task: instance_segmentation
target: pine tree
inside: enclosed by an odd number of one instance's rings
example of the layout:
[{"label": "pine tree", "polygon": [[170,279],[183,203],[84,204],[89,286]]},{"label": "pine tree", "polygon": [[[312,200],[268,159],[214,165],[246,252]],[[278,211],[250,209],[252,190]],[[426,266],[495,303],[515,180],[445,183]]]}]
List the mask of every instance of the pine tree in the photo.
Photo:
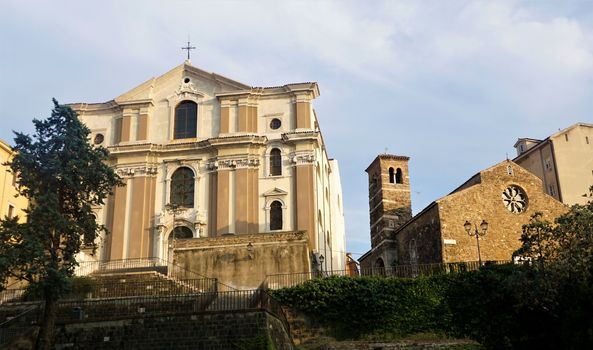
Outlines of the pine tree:
[{"label": "pine tree", "polygon": [[68,281],[73,275],[77,263],[76,258],[82,243],[89,244],[96,250],[95,239],[99,233],[106,230],[104,226],[97,224],[92,208],[103,204],[105,199],[116,185],[121,185],[120,179],[106,162],[108,158],[108,152],[105,148],[92,146],[88,141],[90,131],[78,118],[77,114],[68,106],[61,105],[54,99],[54,108],[48,120],[34,120],[35,131],[32,136],[15,132],[15,156],[8,164],[13,173],[18,175],[18,192],[29,200],[25,222],[19,223],[18,218],[6,218],[0,222],[0,281],[3,285],[9,277],[25,281],[42,291],[45,306],[38,343],[39,348],[48,349],[52,347],[58,299],[68,290]]}]

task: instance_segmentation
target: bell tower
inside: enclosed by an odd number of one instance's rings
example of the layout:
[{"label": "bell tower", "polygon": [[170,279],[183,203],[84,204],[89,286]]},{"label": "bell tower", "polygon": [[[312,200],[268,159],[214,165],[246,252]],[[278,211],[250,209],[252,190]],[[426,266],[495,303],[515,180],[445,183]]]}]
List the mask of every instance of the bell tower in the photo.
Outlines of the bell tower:
[{"label": "bell tower", "polygon": [[375,158],[366,170],[368,176],[371,247],[375,248],[387,241],[395,241],[394,232],[401,226],[412,218],[410,189],[408,167],[409,157],[387,154],[381,154]]}]

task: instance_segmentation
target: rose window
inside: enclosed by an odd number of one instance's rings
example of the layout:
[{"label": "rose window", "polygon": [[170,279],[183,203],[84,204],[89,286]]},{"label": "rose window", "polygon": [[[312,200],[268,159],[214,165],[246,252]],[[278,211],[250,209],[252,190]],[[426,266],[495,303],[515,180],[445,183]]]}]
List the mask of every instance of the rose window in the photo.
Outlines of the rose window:
[{"label": "rose window", "polygon": [[510,186],[502,192],[502,197],[503,203],[508,210],[513,213],[520,213],[524,212],[527,207],[527,196],[524,191],[520,188],[516,186]]}]

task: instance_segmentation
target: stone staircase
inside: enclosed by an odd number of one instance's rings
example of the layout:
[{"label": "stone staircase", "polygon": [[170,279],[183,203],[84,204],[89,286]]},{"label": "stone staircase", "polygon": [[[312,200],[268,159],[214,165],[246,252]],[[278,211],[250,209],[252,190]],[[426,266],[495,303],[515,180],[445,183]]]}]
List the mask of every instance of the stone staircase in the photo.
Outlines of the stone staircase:
[{"label": "stone staircase", "polygon": [[[165,333],[162,337],[171,343],[158,344],[168,348],[179,348],[177,340],[181,335],[194,342],[202,342],[202,338],[212,341],[223,342],[233,334],[233,344],[264,339],[285,339],[276,344],[285,344],[278,349],[292,349],[293,344],[287,331],[289,327],[279,305],[262,290],[241,291],[218,283],[216,279],[205,278],[190,271],[169,270],[172,266],[124,266],[120,268],[108,266],[110,268],[93,268],[92,272],[85,274],[93,280],[88,292],[63,298],[59,301],[56,324],[64,338],[59,339],[64,344],[101,344],[97,348],[112,348],[129,343],[148,348],[152,348],[141,342],[144,333],[153,326]],[[32,302],[8,301],[0,305],[0,324],[5,323],[0,329],[0,350],[14,348],[16,341],[38,328],[37,321],[42,313],[43,305],[42,301]],[[201,338],[196,335],[198,330],[221,330]],[[233,330],[247,325],[252,331],[237,333]],[[98,337],[108,329],[114,336]],[[179,279],[174,276],[196,277],[192,279]],[[226,344],[219,348],[228,348],[232,345]],[[91,336],[98,338],[89,342]],[[112,343],[116,338],[119,343]],[[230,327],[224,328],[225,323]]]},{"label": "stone staircase", "polygon": [[112,272],[99,274],[92,276],[95,282],[94,291],[86,298],[105,298],[122,297],[145,296],[179,295],[194,294],[208,292],[216,286],[212,283],[208,283],[208,280],[178,280],[155,271],[149,271],[147,272],[130,272],[116,273]]}]

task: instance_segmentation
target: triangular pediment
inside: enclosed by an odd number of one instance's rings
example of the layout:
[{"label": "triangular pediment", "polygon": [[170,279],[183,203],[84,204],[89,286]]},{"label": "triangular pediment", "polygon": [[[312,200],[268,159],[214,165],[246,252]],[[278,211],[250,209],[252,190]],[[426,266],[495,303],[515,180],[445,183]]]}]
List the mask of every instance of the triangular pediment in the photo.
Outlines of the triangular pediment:
[{"label": "triangular pediment", "polygon": [[263,194],[263,196],[267,197],[270,196],[283,196],[288,194],[289,193],[279,188],[275,188],[273,189],[268,191]]},{"label": "triangular pediment", "polygon": [[150,79],[116,98],[115,101],[119,104],[127,104],[139,101],[152,101],[169,96],[180,89],[184,88],[184,79],[188,77],[191,79],[191,83],[198,95],[213,95],[216,93],[235,92],[247,90],[251,90],[250,86],[214,73],[207,72],[191,65],[187,61],[158,77]]}]

